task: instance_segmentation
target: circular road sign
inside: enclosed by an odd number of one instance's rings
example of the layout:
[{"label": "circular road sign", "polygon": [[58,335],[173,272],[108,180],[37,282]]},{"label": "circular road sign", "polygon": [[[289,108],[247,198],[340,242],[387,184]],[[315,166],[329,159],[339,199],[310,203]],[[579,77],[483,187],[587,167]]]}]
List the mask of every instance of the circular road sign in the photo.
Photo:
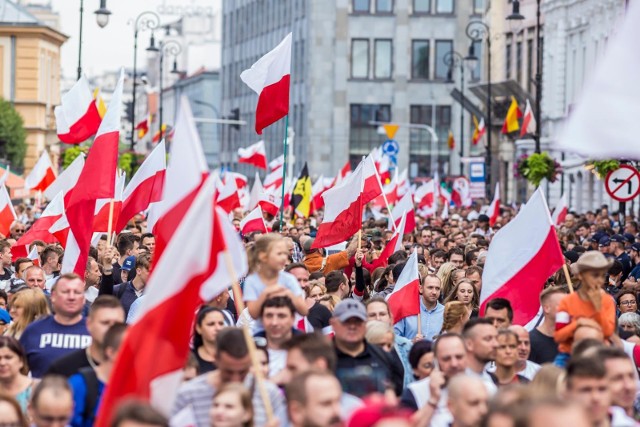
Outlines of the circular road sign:
[{"label": "circular road sign", "polygon": [[605,188],[608,194],[614,199],[620,202],[626,202],[631,200],[640,194],[640,172],[636,169],[628,165],[623,164],[617,169],[608,173],[605,179]]},{"label": "circular road sign", "polygon": [[385,141],[382,147],[382,151],[386,154],[390,155],[394,155],[398,154],[399,150],[399,145],[397,141],[392,139]]}]

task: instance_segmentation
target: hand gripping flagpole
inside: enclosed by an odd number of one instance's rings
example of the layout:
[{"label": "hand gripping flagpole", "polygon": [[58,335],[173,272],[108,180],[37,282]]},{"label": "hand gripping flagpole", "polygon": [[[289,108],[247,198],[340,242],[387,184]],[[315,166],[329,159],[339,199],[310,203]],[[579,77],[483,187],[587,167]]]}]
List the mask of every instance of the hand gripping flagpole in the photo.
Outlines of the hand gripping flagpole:
[{"label": "hand gripping flagpole", "polygon": [[284,152],[283,175],[282,186],[282,197],[281,201],[280,224],[280,231],[281,231],[284,223],[283,218],[285,206],[285,200],[286,178],[287,165],[288,149],[288,115],[285,116],[284,137],[283,136]]}]

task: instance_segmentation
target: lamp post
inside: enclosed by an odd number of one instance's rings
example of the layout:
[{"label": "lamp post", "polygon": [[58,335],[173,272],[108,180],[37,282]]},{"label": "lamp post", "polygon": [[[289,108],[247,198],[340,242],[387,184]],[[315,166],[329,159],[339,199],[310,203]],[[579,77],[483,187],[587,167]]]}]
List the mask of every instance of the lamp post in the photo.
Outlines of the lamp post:
[{"label": "lamp post", "polygon": [[145,11],[138,15],[134,24],[134,50],[133,73],[132,100],[131,136],[130,143],[130,148],[133,152],[135,148],[136,106],[137,68],[137,50],[138,34],[140,31],[151,30],[150,45],[146,50],[150,52],[156,52],[159,50],[155,45],[155,40],[153,30],[159,26],[160,22],[160,17],[155,12],[149,11]]},{"label": "lamp post", "polygon": [[[84,4],[84,0],[80,0],[79,19],[79,37],[78,56],[77,79],[80,79],[82,74],[82,54],[83,32],[83,24]],[[100,0],[100,8],[93,13],[96,15],[96,22],[100,28],[104,28],[109,22],[109,17],[111,13],[106,6],[106,0]]]},{"label": "lamp post", "polygon": [[462,159],[464,155],[464,104],[463,106],[464,98],[464,67],[465,59],[462,55],[455,51],[450,51],[444,55],[443,60],[444,64],[449,67],[447,77],[447,81],[451,83],[453,82],[453,70],[455,67],[459,67],[461,83],[461,91],[462,99],[460,103],[460,154],[460,175],[463,175],[463,163]]},{"label": "lamp post", "polygon": [[163,126],[163,65],[165,53],[174,56],[173,67],[170,73],[175,74],[179,74],[180,72],[177,67],[177,61],[176,57],[182,52],[182,48],[181,44],[174,40],[169,40],[165,42],[161,42],[160,47],[159,70],[159,94],[160,98],[159,102],[159,106],[160,140],[162,140],[164,131]]},{"label": "lamp post", "polygon": [[[541,21],[541,0],[537,0],[536,25],[536,73],[535,77],[536,95],[535,107],[536,125],[536,131],[534,136],[535,144],[535,153],[541,153],[540,143],[542,123],[541,118],[542,79],[542,45],[541,32],[542,28]],[[513,0],[512,5],[512,12],[506,19],[511,22],[522,21],[526,18],[520,13],[520,1],[516,0]]]},{"label": "lamp post", "polygon": [[491,182],[492,138],[492,91],[491,68],[491,36],[490,27],[486,24],[480,21],[471,21],[466,28],[466,34],[471,40],[467,57],[467,61],[476,62],[480,59],[476,55],[474,42],[485,39],[487,44],[487,57],[488,61],[487,68],[487,92],[486,109],[487,121],[486,125],[487,133],[487,145],[485,155],[485,177],[487,193],[492,190]]}]

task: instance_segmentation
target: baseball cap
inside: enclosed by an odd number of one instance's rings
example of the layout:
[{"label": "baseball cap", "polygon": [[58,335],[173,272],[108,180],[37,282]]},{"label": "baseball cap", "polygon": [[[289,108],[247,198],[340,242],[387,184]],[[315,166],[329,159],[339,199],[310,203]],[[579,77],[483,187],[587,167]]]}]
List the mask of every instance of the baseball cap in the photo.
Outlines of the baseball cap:
[{"label": "baseball cap", "polygon": [[367,315],[365,306],[359,301],[352,299],[346,299],[341,301],[336,305],[333,313],[333,317],[337,317],[340,322],[344,322],[351,318],[357,318],[363,321],[367,321]]},{"label": "baseball cap", "polygon": [[633,243],[635,242],[635,238],[633,234],[629,233],[624,233],[623,236],[626,240],[629,243]]},{"label": "baseball cap", "polygon": [[10,323],[11,321],[11,317],[8,311],[0,308],[0,322],[4,322],[5,325]]},{"label": "baseball cap", "polygon": [[576,262],[579,258],[579,254],[576,252],[571,250],[569,251],[565,251],[563,254],[565,258],[569,260],[572,264]]},{"label": "baseball cap", "polygon": [[606,233],[602,232],[597,232],[593,234],[593,235],[590,239],[590,241],[598,244],[601,238],[606,236]]},{"label": "baseball cap", "polygon": [[134,256],[130,256],[126,258],[125,259],[121,269],[127,271],[129,271],[135,268],[136,262],[136,257]]},{"label": "baseball cap", "polygon": [[640,243],[633,243],[631,246],[631,250],[636,250],[634,251],[640,252]]},{"label": "baseball cap", "polygon": [[622,235],[618,234],[615,234],[611,236],[610,239],[611,242],[624,243],[626,242],[626,240]]},{"label": "baseball cap", "polygon": [[609,246],[611,242],[611,239],[607,236],[603,236],[598,242],[598,246],[602,247]]}]

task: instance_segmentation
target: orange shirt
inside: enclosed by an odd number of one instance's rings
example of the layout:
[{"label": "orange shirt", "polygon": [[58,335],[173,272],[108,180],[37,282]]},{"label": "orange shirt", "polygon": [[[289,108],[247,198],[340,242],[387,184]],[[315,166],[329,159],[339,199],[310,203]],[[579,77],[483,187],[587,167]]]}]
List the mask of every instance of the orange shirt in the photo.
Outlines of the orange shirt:
[{"label": "orange shirt", "polygon": [[589,318],[594,320],[601,326],[605,339],[609,338],[615,331],[616,316],[615,305],[613,298],[602,290],[602,306],[600,311],[596,311],[591,301],[583,300],[576,291],[564,297],[560,302],[557,309],[556,320],[556,327],[554,335],[554,339],[558,345],[559,352],[564,353],[570,353],[573,341],[574,333],[577,327],[577,320],[580,318]]},{"label": "orange shirt", "polygon": [[346,268],[349,264],[349,259],[346,251],[342,251],[328,256],[325,262],[324,268],[322,268],[323,260],[323,256],[317,251],[305,256],[303,262],[307,267],[311,273],[322,270],[323,274],[326,276],[329,272]]}]

